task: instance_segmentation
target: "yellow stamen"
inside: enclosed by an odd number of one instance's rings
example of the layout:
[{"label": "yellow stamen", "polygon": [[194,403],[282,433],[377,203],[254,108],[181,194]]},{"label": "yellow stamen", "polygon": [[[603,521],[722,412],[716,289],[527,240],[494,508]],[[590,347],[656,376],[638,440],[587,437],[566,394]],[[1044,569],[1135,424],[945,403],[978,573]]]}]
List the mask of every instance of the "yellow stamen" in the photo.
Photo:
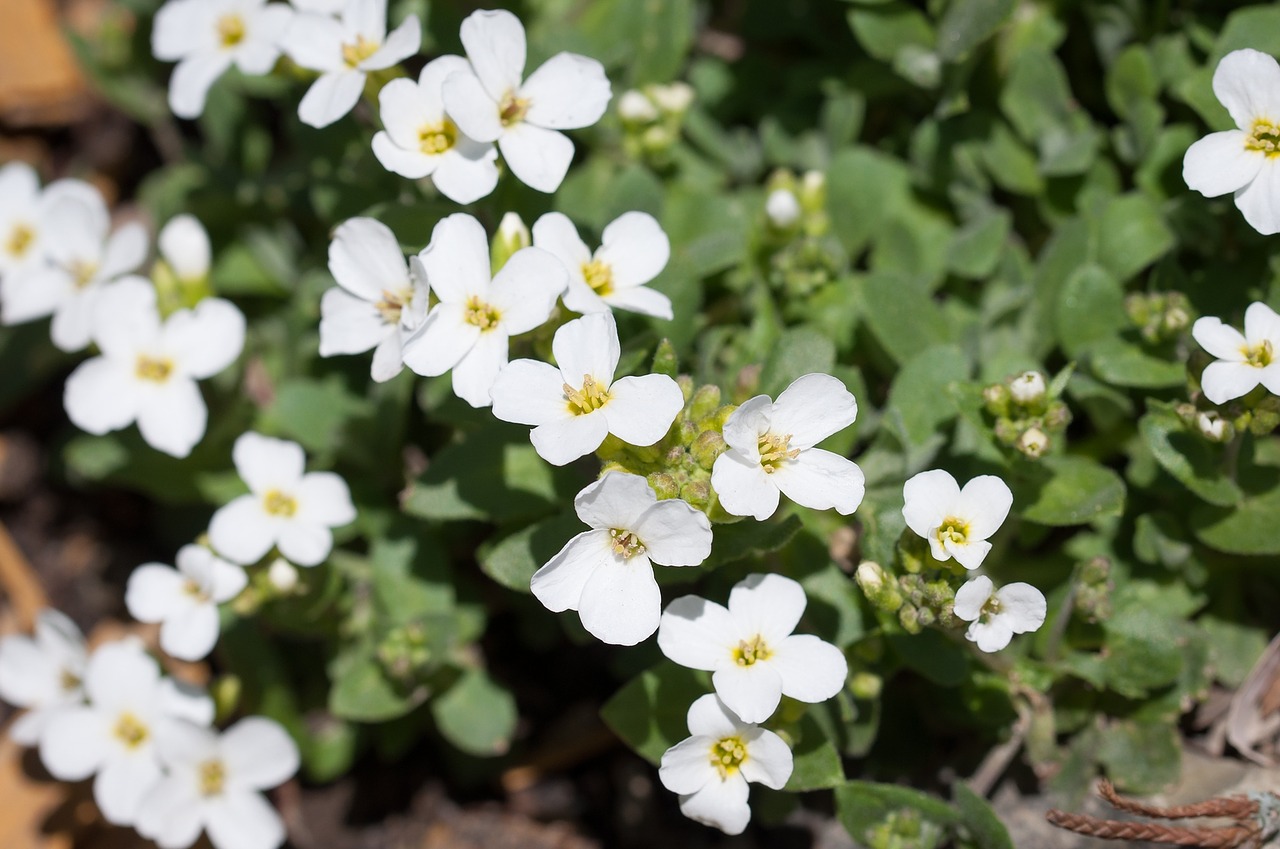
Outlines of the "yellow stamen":
[{"label": "yellow stamen", "polygon": [[600,296],[605,296],[613,292],[613,275],[611,265],[600,260],[594,259],[582,265],[581,269],[587,285]]},{"label": "yellow stamen", "polygon": [[221,48],[228,49],[235,47],[244,40],[246,33],[245,23],[240,15],[232,13],[222,16],[217,23],[217,31]]},{"label": "yellow stamen", "polygon": [[581,390],[576,390],[567,383],[562,385],[564,396],[571,414],[578,415],[584,415],[595,411],[605,406],[611,398],[607,389],[600,384],[590,375],[584,375]]},{"label": "yellow stamen", "polygon": [[792,434],[776,435],[771,432],[760,437],[758,443],[761,465],[766,474],[772,474],[787,460],[796,458],[800,454],[800,449],[790,449],[789,444]]},{"label": "yellow stamen", "polygon": [[200,793],[206,797],[216,796],[222,794],[226,776],[224,764],[219,760],[214,759],[201,763],[198,768]]},{"label": "yellow stamen", "polygon": [[152,357],[141,353],[137,358],[135,369],[136,375],[139,379],[157,383],[163,383],[167,381],[173,372],[173,361],[166,358]]},{"label": "yellow stamen", "polygon": [[733,651],[733,657],[736,664],[740,666],[750,666],[759,661],[767,660],[772,653],[763,640],[762,635],[757,635],[750,640],[742,640]]},{"label": "yellow stamen", "polygon": [[59,683],[62,690],[66,693],[72,693],[80,689],[83,680],[75,673],[67,669],[63,669],[60,674]]},{"label": "yellow stamen", "polygon": [[748,758],[746,746],[740,737],[734,736],[719,739],[711,748],[710,757],[711,763],[717,770],[722,780],[726,779],[738,772],[742,765]]},{"label": "yellow stamen", "polygon": [[625,559],[645,552],[645,547],[635,534],[629,531],[618,529],[611,529],[610,533],[612,540],[612,550],[615,555]]},{"label": "yellow stamen", "polygon": [[483,331],[488,331],[498,326],[501,320],[501,314],[495,307],[482,301],[476,296],[471,296],[467,302],[464,320],[468,323],[478,327]]},{"label": "yellow stamen", "polygon": [[1280,153],[1280,126],[1266,119],[1259,119],[1254,122],[1252,129],[1245,139],[1245,145],[1246,149],[1262,152],[1270,158]]},{"label": "yellow stamen", "polygon": [[135,749],[142,745],[149,737],[149,732],[146,726],[131,713],[125,712],[120,715],[113,730],[114,736],[130,749]]},{"label": "yellow stamen", "polygon": [[937,536],[940,543],[965,544],[970,531],[970,526],[967,521],[953,517],[948,517],[942,522],[937,531]]},{"label": "yellow stamen", "polygon": [[279,490],[271,489],[263,496],[264,510],[272,516],[291,517],[296,513],[298,506],[296,499],[292,496]]},{"label": "yellow stamen", "polygon": [[508,92],[501,101],[500,108],[500,119],[503,126],[509,126],[523,121],[531,103],[527,98],[518,97],[515,92]]},{"label": "yellow stamen", "polygon": [[353,69],[377,52],[381,45],[376,42],[367,40],[360,34],[354,44],[344,44],[341,49],[344,62],[348,67]]},{"label": "yellow stamen", "polygon": [[422,153],[429,155],[441,155],[454,147],[457,141],[458,133],[456,125],[447,118],[437,123],[424,125],[418,130],[419,146]]},{"label": "yellow stamen", "polygon": [[98,270],[98,266],[96,262],[76,260],[68,265],[68,270],[71,274],[77,288],[85,288],[92,282]]},{"label": "yellow stamen", "polygon": [[5,245],[6,252],[17,259],[25,255],[35,241],[36,231],[31,226],[20,223],[14,226]]},{"label": "yellow stamen", "polygon": [[403,310],[409,303],[412,297],[412,290],[404,289],[395,291],[384,289],[382,293],[382,299],[374,305],[386,324],[393,325],[399,324]]},{"label": "yellow stamen", "polygon": [[1241,349],[1247,364],[1260,368],[1270,365],[1274,359],[1273,346],[1269,340],[1264,340],[1253,346],[1247,345]]}]

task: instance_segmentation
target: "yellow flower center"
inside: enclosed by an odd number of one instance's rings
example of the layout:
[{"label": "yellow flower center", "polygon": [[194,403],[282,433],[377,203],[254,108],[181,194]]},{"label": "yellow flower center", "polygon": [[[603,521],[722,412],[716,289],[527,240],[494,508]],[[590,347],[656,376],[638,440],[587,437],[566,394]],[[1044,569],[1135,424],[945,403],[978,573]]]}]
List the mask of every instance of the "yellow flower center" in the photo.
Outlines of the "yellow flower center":
[{"label": "yellow flower center", "polygon": [[163,383],[167,381],[173,372],[173,363],[171,359],[152,357],[141,353],[136,359],[135,373],[139,379],[156,383]]},{"label": "yellow flower center", "polygon": [[584,415],[600,409],[606,405],[610,399],[610,395],[607,389],[600,384],[590,375],[584,375],[581,390],[576,390],[567,383],[562,385],[564,396],[571,413],[575,415]]},{"label": "yellow flower center", "polygon": [[646,550],[644,545],[633,532],[620,529],[611,529],[610,534],[612,541],[612,550],[615,555],[624,559],[628,559],[638,554],[643,554]]},{"label": "yellow flower center", "polygon": [[1257,119],[1250,132],[1246,137],[1245,142],[1246,149],[1262,152],[1269,157],[1280,154],[1280,126],[1266,119]]},{"label": "yellow flower center", "polygon": [[740,666],[750,666],[759,661],[767,660],[772,653],[764,642],[761,635],[757,635],[750,640],[742,640],[733,651],[733,657],[736,664]]},{"label": "yellow flower center", "polygon": [[454,147],[457,141],[458,130],[455,124],[446,118],[439,122],[431,124],[425,124],[418,129],[419,147],[422,153],[429,155],[441,155]]},{"label": "yellow flower center", "polygon": [[967,521],[949,516],[942,522],[937,531],[937,539],[944,545],[949,542],[953,544],[963,544],[967,542],[967,538],[970,532],[970,526]]},{"label": "yellow flower center", "polygon": [[1247,364],[1261,369],[1273,363],[1274,355],[1272,344],[1269,340],[1264,340],[1254,345],[1241,348]]},{"label": "yellow flower center", "polygon": [[64,668],[60,671],[59,684],[64,693],[73,693],[81,688],[82,680],[79,675],[70,670]]},{"label": "yellow flower center", "polygon": [[235,47],[243,41],[246,34],[246,29],[244,21],[240,15],[234,13],[221,16],[217,23],[217,31],[220,44],[223,49],[229,49]]},{"label": "yellow flower center", "polygon": [[267,491],[263,498],[264,509],[269,515],[283,517],[292,517],[297,511],[298,505],[295,497],[276,489]]},{"label": "yellow flower center", "polygon": [[212,599],[210,596],[197,582],[189,578],[183,582],[182,592],[186,595],[190,596],[200,602],[206,602]]},{"label": "yellow flower center", "polygon": [[384,322],[389,325],[399,324],[403,310],[409,303],[412,297],[412,290],[404,289],[393,291],[385,288],[382,292],[382,299],[375,304],[375,308],[380,314]]},{"label": "yellow flower center", "polygon": [[613,292],[613,275],[611,265],[600,260],[594,259],[582,265],[582,271],[586,284],[600,296],[605,296]]},{"label": "yellow flower center", "polygon": [[76,260],[71,262],[67,269],[72,276],[76,287],[82,289],[86,287],[93,281],[94,277],[98,270],[97,263],[89,261]]},{"label": "yellow flower center", "polygon": [[344,62],[348,67],[354,69],[362,62],[376,53],[380,47],[379,43],[365,39],[361,34],[354,44],[344,44],[341,49]]},{"label": "yellow flower center", "polygon": [[131,713],[125,712],[120,715],[113,730],[113,735],[129,749],[135,749],[145,743],[149,736],[149,732],[146,726]]},{"label": "yellow flower center", "polygon": [[710,755],[711,764],[717,769],[722,781],[737,773],[748,758],[746,746],[739,736],[731,736],[719,739],[711,748]]},{"label": "yellow flower center", "polygon": [[500,119],[503,126],[510,126],[523,120],[530,106],[528,98],[520,98],[513,90],[505,95],[500,104]]},{"label": "yellow flower center", "polygon": [[501,320],[501,314],[495,307],[482,301],[476,296],[471,296],[467,302],[464,320],[468,323],[478,327],[483,331],[488,331],[497,327]]},{"label": "yellow flower center", "polygon": [[36,236],[36,230],[29,225],[20,222],[13,227],[5,244],[5,251],[15,258],[23,257],[34,243]]},{"label": "yellow flower center", "polygon": [[796,458],[801,451],[797,449],[790,449],[789,444],[792,434],[780,435],[771,432],[760,437],[758,443],[761,467],[768,474],[772,474],[787,460]]},{"label": "yellow flower center", "polygon": [[198,768],[198,781],[201,795],[208,797],[220,795],[224,787],[226,775],[222,761],[215,759],[202,762]]}]

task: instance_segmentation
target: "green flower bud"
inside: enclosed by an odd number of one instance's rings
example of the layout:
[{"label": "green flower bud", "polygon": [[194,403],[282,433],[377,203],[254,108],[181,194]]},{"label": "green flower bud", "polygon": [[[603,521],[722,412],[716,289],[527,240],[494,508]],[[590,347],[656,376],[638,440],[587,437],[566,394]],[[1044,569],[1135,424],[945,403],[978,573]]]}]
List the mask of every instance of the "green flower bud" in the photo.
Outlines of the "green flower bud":
[{"label": "green flower bud", "polygon": [[529,229],[518,214],[514,212],[507,212],[503,217],[494,236],[491,248],[491,265],[495,275],[516,252],[532,244],[532,238]]},{"label": "green flower bud", "polygon": [[685,403],[687,404],[692,396],[694,389],[693,379],[688,375],[679,375],[676,380],[682,392]]},{"label": "green flower bud", "polygon": [[673,345],[668,339],[663,338],[655,351],[651,369],[653,373],[662,374],[675,378],[678,373],[678,358]]},{"label": "green flower bud", "polygon": [[686,482],[680,489],[680,497],[692,506],[703,511],[710,504],[711,496],[711,489],[709,480],[699,480]]},{"label": "green flower bud", "polygon": [[923,629],[920,619],[920,611],[912,605],[904,605],[898,611],[899,621],[904,630],[913,635],[921,633]]},{"label": "green flower bud", "polygon": [[1072,416],[1069,407],[1063,402],[1059,400],[1051,403],[1045,413],[1043,420],[1044,426],[1052,430],[1060,430],[1066,427],[1072,421]]},{"label": "green flower bud", "polygon": [[719,386],[709,384],[699,387],[692,397],[688,404],[688,417],[696,422],[713,414],[720,405],[721,393]]},{"label": "green flower bud", "polygon": [[1011,398],[1010,390],[1004,383],[987,386],[982,391],[983,399],[987,412],[996,417],[1004,417],[1008,415]]},{"label": "green flower bud", "polygon": [[664,472],[655,472],[647,476],[648,483],[655,492],[660,501],[677,497],[680,493],[680,485],[672,475]]},{"label": "green flower bud", "polygon": [[873,700],[879,697],[883,689],[883,677],[864,671],[855,673],[850,679],[849,688],[855,698],[862,700]]},{"label": "green flower bud", "polygon": [[697,436],[690,451],[692,457],[699,467],[706,471],[710,471],[716,460],[728,447],[720,432],[708,429]]},{"label": "green flower bud", "polygon": [[209,688],[209,694],[214,704],[216,719],[220,722],[234,716],[238,710],[243,690],[241,678],[233,674],[228,674],[217,678]]},{"label": "green flower bud", "polygon": [[898,610],[904,602],[896,581],[876,562],[867,561],[859,565],[855,573],[855,580],[864,594],[873,606],[885,613],[892,613]]}]

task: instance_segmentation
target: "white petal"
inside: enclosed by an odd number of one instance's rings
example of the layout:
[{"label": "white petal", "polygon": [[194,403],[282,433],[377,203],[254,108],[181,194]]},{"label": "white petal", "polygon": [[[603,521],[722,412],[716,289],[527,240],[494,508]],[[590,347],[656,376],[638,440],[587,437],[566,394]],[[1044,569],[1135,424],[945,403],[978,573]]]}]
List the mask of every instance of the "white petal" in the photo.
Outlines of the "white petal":
[{"label": "white petal", "polygon": [[[439,101],[438,91],[433,98],[431,93],[414,81],[402,78],[393,80],[386,84],[379,93],[380,116],[386,132],[381,134],[402,151],[413,151],[421,157],[419,132],[423,125],[440,121],[443,115],[442,105]],[[378,143],[375,138],[375,152]]]},{"label": "white petal", "polygon": [[1262,376],[1262,370],[1246,363],[1218,361],[1207,366],[1201,376],[1201,385],[1206,398],[1215,404],[1222,404],[1245,395],[1257,386]]},{"label": "white petal", "polygon": [[[389,171],[410,179],[420,179],[431,174],[436,168],[439,162],[439,157],[425,154],[418,150],[405,149],[397,145],[385,131],[379,131],[372,139],[372,149],[379,162]],[[393,82],[404,82],[402,79]]]},{"label": "white petal", "polygon": [[606,226],[602,235],[602,244],[595,258],[610,264],[613,275],[613,283],[616,288],[632,288],[648,282],[658,275],[667,264],[670,254],[670,241],[654,217],[644,212],[627,212]]},{"label": "white petal", "polygon": [[213,845],[218,849],[276,849],[283,844],[286,838],[286,830],[280,817],[261,795],[256,793],[228,793],[208,803],[206,830]]},{"label": "white petal", "polygon": [[328,527],[318,523],[295,521],[281,524],[278,533],[277,546],[282,554],[290,561],[300,566],[315,566],[324,561],[332,549],[332,534]]},{"label": "white petal", "polygon": [[1268,341],[1274,344],[1280,343],[1280,317],[1269,306],[1261,302],[1254,302],[1246,309],[1244,325],[1246,339],[1252,344]]},{"label": "white petal", "polygon": [[562,264],[553,256],[537,248],[530,247],[519,250],[511,256],[493,280],[490,295],[491,302],[502,314],[502,330],[512,336],[528,332],[542,325],[549,318],[559,296],[567,287],[568,277]]},{"label": "white petal", "polygon": [[604,113],[611,97],[611,89],[602,65],[596,60],[573,53],[559,53],[552,57],[531,74],[520,89],[521,96],[530,100],[526,120],[537,126],[558,130],[583,128],[595,124]]},{"label": "white petal", "polygon": [[662,756],[658,773],[660,781],[666,789],[672,792],[685,795],[695,793],[712,780],[719,782],[719,776],[709,759],[710,751],[717,741],[713,737],[697,736],[685,739],[668,749]]},{"label": "white petal", "polygon": [[234,786],[265,790],[283,783],[296,773],[300,765],[299,752],[293,740],[279,723],[263,717],[248,717],[238,722],[224,733],[220,744],[228,776]]},{"label": "white petal", "polygon": [[492,144],[477,142],[461,137],[453,148],[442,156],[432,178],[434,184],[441,194],[459,204],[470,204],[492,193],[498,183],[497,151]]},{"label": "white petal", "polygon": [[1025,633],[1035,631],[1044,623],[1046,615],[1046,601],[1042,593],[1032,585],[1020,582],[1003,586],[996,594],[1001,606],[1000,616],[1005,620],[1014,633]]},{"label": "white petal", "polygon": [[209,552],[212,569],[212,590],[213,600],[218,603],[224,603],[237,597],[247,585],[248,579],[246,572],[241,566],[233,564],[215,556]]},{"label": "white petal", "polygon": [[795,458],[782,462],[771,476],[778,489],[796,503],[818,510],[835,509],[842,515],[849,515],[860,505],[865,491],[864,476],[860,468],[849,459],[822,449],[811,448],[804,450]]},{"label": "white petal", "polygon": [[197,793],[196,781],[186,777],[170,776],[157,783],[140,804],[134,827],[142,836],[154,841],[163,849],[185,849],[193,845],[199,837],[204,825],[203,806]]},{"label": "white petal", "polygon": [[211,520],[209,530],[210,543],[220,555],[235,563],[249,565],[261,560],[276,543],[277,525],[263,510],[260,496],[244,495],[235,499],[215,512]]},{"label": "white petal", "polygon": [[782,680],[782,693],[801,702],[816,703],[832,698],[843,689],[848,673],[848,667],[844,655],[837,647],[812,635],[792,635],[782,640],[776,647],[768,662],[775,667]]},{"label": "white petal", "polygon": [[563,381],[560,371],[549,364],[529,359],[521,359],[507,363],[492,386],[493,414],[503,421],[528,425],[539,425],[568,418],[569,414],[563,390]]},{"label": "white petal", "polygon": [[139,409],[137,423],[142,437],[152,447],[176,457],[186,457],[204,435],[207,423],[207,408],[197,384],[189,378],[172,376],[160,389],[145,396]]},{"label": "white petal", "polygon": [[460,38],[476,75],[491,99],[499,102],[507,93],[513,93],[519,89],[526,59],[526,40],[524,28],[516,15],[504,10],[474,12],[463,21],[460,30]]},{"label": "white petal", "polygon": [[679,665],[694,669],[712,671],[727,663],[732,663],[732,652],[745,634],[726,608],[700,597],[690,595],[678,598],[668,604],[661,617],[657,638],[658,646],[666,657]]},{"label": "white petal", "polygon": [[397,332],[394,326],[388,325],[373,303],[355,296],[340,288],[336,287],[326,291],[321,300],[320,344],[319,352],[322,357],[362,353],[376,347]]},{"label": "white petal", "polygon": [[323,73],[311,86],[299,104],[299,118],[303,123],[316,128],[326,127],[348,114],[358,102],[365,84],[365,73],[343,69]]},{"label": "white petal", "polygon": [[417,374],[425,376],[438,376],[457,366],[461,359],[467,355],[478,342],[482,334],[481,329],[465,320],[466,306],[460,302],[444,302],[436,305],[427,316],[422,325],[404,342],[403,355],[405,365]]},{"label": "white petal", "polygon": [[599,568],[608,568],[612,561],[608,531],[603,530],[591,530],[577,535],[568,541],[562,549],[533,575],[531,582],[531,592],[549,611],[556,612],[578,609],[583,589],[591,575]]},{"label": "white petal", "polygon": [[1280,117],[1280,66],[1272,56],[1253,49],[1244,49],[1230,52],[1219,62],[1213,77],[1213,92],[1227,109],[1241,130],[1251,130],[1254,121],[1261,118],[1275,120]]},{"label": "white petal", "polygon": [[[958,544],[947,540],[942,543],[946,552],[956,559],[966,569],[973,570],[978,568],[992,548],[992,544],[985,540],[971,538],[967,542]],[[948,558],[937,558],[944,560]]]},{"label": "white petal", "polygon": [[491,405],[491,388],[501,370],[507,363],[509,344],[508,335],[500,328],[481,333],[475,343],[452,370],[452,384],[455,394],[475,408],[482,408]]},{"label": "white petal", "polygon": [[608,434],[608,423],[602,412],[597,411],[590,414],[562,417],[536,427],[530,434],[532,444],[539,455],[552,465],[563,466],[598,449]]},{"label": "white petal", "polygon": [[105,354],[114,357],[126,358],[150,347],[160,336],[162,327],[156,305],[155,289],[150,282],[140,277],[130,276],[105,287],[80,292],[66,307],[78,300],[86,304],[93,314],[93,339]]},{"label": "white petal", "polygon": [[345,67],[342,52],[344,35],[342,26],[338,21],[318,15],[297,15],[291,23],[281,45],[295,63],[310,70],[322,72],[338,71]]},{"label": "white petal", "polygon": [[679,499],[668,499],[660,501],[646,509],[631,528],[644,544],[647,556],[655,563],[667,566],[698,566],[711,554],[712,532],[707,515]]},{"label": "white petal", "polygon": [[254,493],[263,494],[273,489],[292,490],[302,478],[305,470],[305,453],[298,443],[266,436],[250,431],[238,437],[233,447],[233,461],[239,475]]},{"label": "white petal", "polygon": [[696,699],[690,706],[686,715],[687,726],[691,735],[719,738],[740,733],[746,728],[746,724],[734,713],[714,694],[706,694]]},{"label": "white petal", "polygon": [[534,246],[547,251],[557,257],[568,269],[572,279],[582,279],[581,266],[592,261],[592,253],[580,237],[576,228],[568,217],[558,212],[550,212],[539,217],[534,223],[531,231]]},{"label": "white petal", "polygon": [[132,825],[141,802],[162,777],[159,765],[149,751],[110,759],[96,776],[94,784],[94,798],[104,818],[111,824],[121,826]]},{"label": "white petal", "polygon": [[613,381],[620,353],[620,344],[615,321],[610,313],[601,313],[584,317],[568,322],[556,331],[553,341],[553,354],[565,382],[576,389],[583,385],[585,376],[591,376],[601,388],[608,388]]},{"label": "white petal", "polygon": [[170,220],[162,229],[158,237],[158,248],[161,255],[181,280],[202,280],[208,275],[211,264],[211,247],[208,235],[202,224],[193,215],[181,214]]},{"label": "white petal", "polygon": [[982,609],[992,594],[994,585],[989,577],[980,575],[968,581],[956,591],[953,610],[956,616],[962,620],[971,621],[976,620],[980,615]]},{"label": "white petal", "polygon": [[354,218],[344,222],[337,229],[329,249],[329,269],[338,283],[354,295],[375,303],[382,300],[384,291],[396,292],[409,287],[408,266],[395,235],[387,226],[372,218]]},{"label": "white petal", "polygon": [[56,347],[65,352],[76,352],[86,347],[93,341],[98,341],[103,350],[107,350],[100,341],[94,338],[97,332],[111,322],[102,310],[99,287],[90,287],[72,293],[60,303],[53,317],[50,330],[51,339]]},{"label": "white petal", "polygon": [[206,657],[216,644],[220,628],[216,605],[210,602],[191,606],[183,615],[166,619],[160,630],[160,645],[165,652],[175,658],[187,661],[197,661]]},{"label": "white petal", "polygon": [[75,293],[74,283],[64,270],[54,268],[46,268],[5,274],[0,282],[0,295],[3,299],[0,306],[4,323],[9,325],[30,321],[50,315]]},{"label": "white petal", "polygon": [[574,145],[569,138],[558,131],[539,127],[526,122],[521,122],[507,128],[498,141],[499,149],[512,173],[525,184],[544,193],[554,192],[561,184],[571,163],[574,153]]},{"label": "white petal", "polygon": [[1246,357],[1244,350],[1248,344],[1244,336],[1234,328],[1223,323],[1219,318],[1206,316],[1197,319],[1192,328],[1192,335],[1202,348],[1217,359],[1242,363]]},{"label": "white petal", "polygon": [[955,508],[959,516],[967,520],[970,526],[969,538],[988,539],[1003,524],[1012,505],[1013,497],[1008,485],[998,476],[984,475],[970,479],[960,491]]},{"label": "white petal", "polygon": [[104,281],[113,280],[139,268],[146,259],[148,250],[148,238],[147,231],[141,223],[131,222],[121,227],[107,239],[101,263],[95,275],[95,280]]},{"label": "white petal", "polygon": [[[603,299],[583,281],[576,276],[579,273],[567,268],[570,272],[569,285],[563,295],[564,304],[570,310],[584,315],[610,311],[610,304]],[[634,292],[640,290],[621,290],[627,292]]]},{"label": "white petal", "polygon": [[1266,162],[1266,155],[1261,152],[1247,149],[1245,144],[1246,134],[1239,129],[1213,133],[1198,140],[1187,149],[1183,162],[1183,177],[1188,187],[1207,197],[1214,197],[1236,191],[1253,180]]},{"label": "white petal", "polygon": [[150,700],[160,679],[160,672],[154,660],[146,653],[141,643],[132,639],[127,639],[100,645],[90,658],[85,672],[84,687],[88,700],[100,711],[137,707],[140,700],[150,709]]},{"label": "white petal", "polygon": [[185,591],[186,579],[174,568],[157,563],[147,563],[135,569],[128,580],[125,600],[126,606],[131,616],[140,621],[150,623],[158,622],[188,607]]},{"label": "white petal", "polygon": [[697,793],[680,797],[680,807],[685,816],[697,822],[714,827],[729,835],[737,835],[743,832],[750,820],[750,808],[748,802],[749,789],[745,779],[740,773],[725,780],[716,780],[708,783]]},{"label": "white petal", "polygon": [[966,633],[966,638],[976,643],[981,651],[990,653],[1001,650],[1009,644],[1013,633],[1007,622],[997,615],[986,622],[976,621],[971,624]]},{"label": "white petal", "polygon": [[773,732],[763,729],[756,729],[743,735],[747,747],[748,755],[741,768],[743,777],[749,782],[759,783],[776,790],[781,790],[789,779],[793,771],[794,763],[792,752],[782,738]]},{"label": "white petal", "polygon": [[1273,161],[1268,161],[1260,170],[1257,176],[1246,186],[1236,191],[1234,199],[1236,205],[1250,225],[1263,235],[1272,235],[1280,232],[1280,168]]},{"label": "white petal", "polygon": [[758,465],[759,457],[759,438],[769,431],[773,404],[767,395],[758,395],[746,401],[731,413],[723,428],[723,435],[728,445],[742,454],[744,458]]},{"label": "white petal", "polygon": [[107,757],[111,731],[103,715],[88,708],[73,707],[54,712],[48,719],[40,741],[40,756],[42,764],[54,777],[64,781],[81,781],[95,773]]},{"label": "white petal", "polygon": [[157,11],[153,21],[151,39],[152,51],[156,58],[165,61],[176,61],[201,47],[205,42],[205,33],[201,31],[208,11],[208,4],[199,0],[176,0],[162,5]]},{"label": "white petal", "polygon": [[421,22],[416,14],[410,14],[395,30],[391,32],[378,50],[372,55],[358,64],[361,71],[375,71],[389,68],[418,53],[421,46],[422,30]]},{"label": "white petal", "polygon": [[960,488],[954,477],[944,470],[931,470],[916,474],[905,482],[903,515],[908,527],[919,536],[928,539],[932,531],[940,526],[941,522],[952,515],[960,493]]},{"label": "white petal", "polygon": [[13,719],[7,728],[10,739],[19,746],[34,748],[38,747],[48,721],[50,717],[60,710],[56,708],[49,709],[30,709]]},{"label": "white petal", "polygon": [[199,52],[186,57],[174,68],[170,81],[168,100],[172,112],[179,118],[192,119],[199,117],[204,109],[208,92],[213,84],[231,66],[231,56],[223,52]]},{"label": "white petal", "polygon": [[462,303],[471,296],[487,296],[491,280],[491,271],[488,238],[482,225],[472,216],[462,213],[456,213],[439,221],[434,227],[430,244],[419,256],[431,289],[443,303]]},{"label": "white petal", "polygon": [[747,634],[761,636],[767,645],[776,645],[792,633],[804,612],[808,600],[802,587],[798,582],[778,574],[755,573],[748,576],[734,586],[730,593],[728,609]]},{"label": "white petal", "polygon": [[318,523],[332,527],[346,525],[356,519],[356,511],[351,499],[349,487],[343,478],[332,472],[314,472],[304,475],[293,493],[299,504],[294,518],[300,521]]},{"label": "white petal", "polygon": [[97,357],[80,364],[67,379],[64,391],[64,406],[71,421],[85,431],[99,435],[125,427],[136,419],[141,401],[136,382],[124,367],[103,357]]},{"label": "white petal", "polygon": [[504,132],[498,103],[487,93],[479,78],[469,71],[455,71],[447,77],[442,87],[442,97],[446,111],[465,135],[480,142],[492,143],[497,141]]},{"label": "white petal", "polygon": [[157,729],[168,721],[184,721],[200,727],[207,727],[212,724],[215,714],[215,709],[212,698],[200,687],[169,677],[160,679],[156,695],[152,696],[152,703],[158,710],[161,721],[157,723]]},{"label": "white petal", "polygon": [[782,693],[782,679],[771,664],[757,663],[746,666],[726,664],[714,672],[712,678],[716,693],[720,700],[744,722],[759,723],[768,719],[777,709]]},{"label": "white petal", "polygon": [[50,662],[50,658],[30,639],[24,636],[10,635],[0,640],[0,698],[18,707],[37,707],[54,703],[58,700],[60,686],[58,671]]},{"label": "white petal", "polygon": [[780,435],[791,434],[791,448],[808,448],[848,426],[857,418],[857,402],[840,380],[829,375],[814,373],[797,378],[778,397],[773,406],[770,418],[770,430]]},{"label": "white petal", "polygon": [[395,329],[376,347],[371,364],[371,378],[378,383],[383,383],[396,377],[403,369],[403,358],[402,335],[400,329]]},{"label": "white petal", "polygon": [[1274,362],[1269,365],[1261,369],[1261,383],[1274,395],[1280,395],[1280,362]]},{"label": "white petal", "polygon": [[579,492],[574,501],[576,511],[579,518],[591,527],[599,529],[632,529],[645,511],[658,501],[656,495],[644,477],[624,472],[611,471]]},{"label": "white petal", "polygon": [[192,310],[179,310],[168,319],[162,332],[162,345],[174,355],[182,372],[197,379],[210,377],[229,367],[239,356],[243,349],[246,324],[243,313],[229,301],[218,298],[205,298]]},{"label": "white petal", "polygon": [[739,516],[752,516],[759,521],[765,521],[776,512],[779,502],[779,490],[772,482],[759,463],[746,460],[738,451],[731,449],[717,457],[712,470],[711,483],[719,499],[720,505],[729,513]]},{"label": "white petal", "polygon": [[388,0],[348,0],[341,10],[340,17],[348,38],[355,40],[351,36],[358,35],[371,42],[381,43],[386,36]]},{"label": "white petal", "polygon": [[[673,310],[670,298],[658,291],[641,286],[630,288],[616,289],[605,296],[602,303],[608,307],[625,310],[668,320],[673,319]],[[566,299],[566,306],[570,305]]]},{"label": "white petal", "polygon": [[640,642],[656,632],[660,620],[661,596],[649,559],[644,554],[637,554],[626,559],[615,557],[589,577],[579,601],[579,613],[584,629],[608,644],[630,646]]}]

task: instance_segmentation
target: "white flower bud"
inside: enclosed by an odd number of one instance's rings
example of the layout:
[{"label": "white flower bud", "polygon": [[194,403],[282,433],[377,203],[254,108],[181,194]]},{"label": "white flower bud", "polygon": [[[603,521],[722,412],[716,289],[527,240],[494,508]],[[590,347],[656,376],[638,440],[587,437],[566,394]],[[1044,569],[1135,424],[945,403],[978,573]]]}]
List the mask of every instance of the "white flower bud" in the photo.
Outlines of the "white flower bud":
[{"label": "white flower bud", "polygon": [[1223,442],[1230,438],[1232,434],[1229,431],[1230,424],[1224,419],[1208,412],[1200,412],[1196,420],[1197,426],[1204,437],[1215,442]]},{"label": "white flower bud", "polygon": [[639,124],[651,122],[658,119],[659,113],[652,100],[640,91],[632,89],[625,92],[619,99],[617,105],[617,110],[621,119],[626,122]]},{"label": "white flower bud", "polygon": [[807,196],[815,196],[824,191],[826,187],[826,176],[823,172],[816,170],[809,170],[802,175],[801,192]]},{"label": "white flower bud", "polygon": [[293,565],[283,558],[275,558],[268,568],[267,577],[269,582],[273,588],[282,594],[288,594],[296,588],[299,578],[298,570]]},{"label": "white flower bud", "polygon": [[865,561],[858,566],[855,573],[855,579],[859,586],[868,595],[878,591],[883,587],[885,574],[883,569],[879,564],[872,561]]},{"label": "white flower bud", "polygon": [[779,229],[787,229],[795,225],[799,219],[802,211],[800,204],[794,193],[785,189],[777,189],[770,193],[766,201],[765,208],[766,214],[772,224]]},{"label": "white flower bud", "polygon": [[664,112],[675,114],[683,114],[691,107],[695,98],[695,93],[692,87],[685,83],[677,81],[668,85],[659,85],[651,87],[649,93],[654,103]]},{"label": "white flower bud", "polygon": [[1048,446],[1048,437],[1043,431],[1036,427],[1032,427],[1025,431],[1018,440],[1017,447],[1025,456],[1036,458],[1042,455]]},{"label": "white flower bud", "polygon": [[529,228],[525,224],[519,214],[515,212],[507,212],[501,220],[496,234],[498,239],[513,253],[518,250],[531,245],[532,239]]},{"label": "white flower bud", "polygon": [[1040,401],[1046,394],[1046,383],[1042,373],[1032,370],[1023,373],[1012,380],[1009,387],[1012,397],[1017,403],[1025,405]]}]

